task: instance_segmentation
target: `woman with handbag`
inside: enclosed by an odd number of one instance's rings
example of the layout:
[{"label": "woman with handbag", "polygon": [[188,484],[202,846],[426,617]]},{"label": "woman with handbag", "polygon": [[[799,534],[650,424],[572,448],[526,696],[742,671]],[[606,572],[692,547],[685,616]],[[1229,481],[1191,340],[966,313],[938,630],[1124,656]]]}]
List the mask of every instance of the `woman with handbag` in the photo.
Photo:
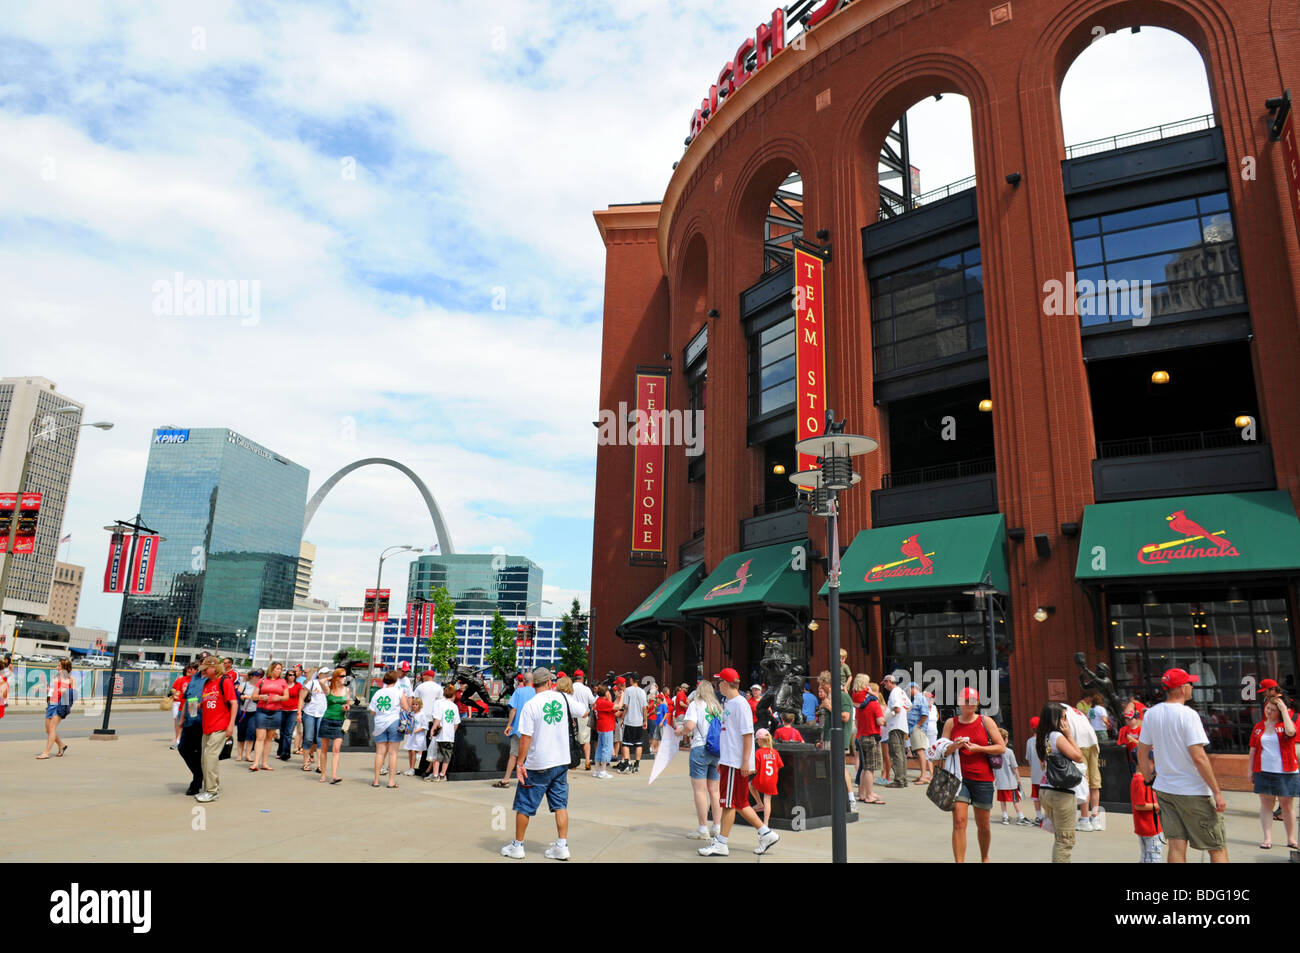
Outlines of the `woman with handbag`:
[{"label": "woman with handbag", "polygon": [[953,807],[952,847],[955,862],[962,863],[966,853],[968,809],[974,810],[982,863],[988,862],[991,839],[991,811],[994,800],[994,766],[990,758],[996,758],[999,766],[1006,747],[1000,730],[992,718],[978,713],[979,698],[977,690],[969,686],[961,690],[959,698],[960,714],[945,722],[942,737],[950,740],[959,756],[962,782]]},{"label": "woman with handbag", "polygon": [[57,730],[60,722],[68,717],[71,706],[75,700],[75,692],[72,677],[72,662],[68,659],[62,659],[58,663],[47,691],[47,708],[45,714],[45,727],[47,735],[47,743],[42,753],[36,756],[36,760],[49,760],[51,749],[58,748],[56,757],[62,757],[68,746],[60,737]]},{"label": "woman with handbag", "polygon": [[1045,704],[1039,716],[1036,737],[1036,752],[1043,767],[1043,775],[1039,782],[1039,800],[1044,812],[1046,821],[1050,821],[1054,832],[1054,841],[1051,856],[1051,863],[1069,863],[1076,836],[1076,787],[1083,779],[1084,755],[1074,740],[1064,708],[1058,702]]}]

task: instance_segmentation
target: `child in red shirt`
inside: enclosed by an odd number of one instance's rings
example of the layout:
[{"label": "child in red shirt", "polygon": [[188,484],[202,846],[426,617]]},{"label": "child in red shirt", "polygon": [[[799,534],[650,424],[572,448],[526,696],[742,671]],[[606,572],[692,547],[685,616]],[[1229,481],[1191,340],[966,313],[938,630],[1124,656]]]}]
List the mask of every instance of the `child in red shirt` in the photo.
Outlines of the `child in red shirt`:
[{"label": "child in red shirt", "polygon": [[1162,862],[1161,829],[1156,791],[1147,785],[1141,773],[1134,773],[1131,783],[1130,794],[1135,834],[1139,837],[1141,852],[1140,863],[1158,863]]},{"label": "child in red shirt", "polygon": [[763,825],[767,827],[770,817],[772,796],[778,793],[778,778],[780,769],[784,766],[780,755],[773,747],[772,735],[765,729],[760,729],[755,736],[755,773],[751,782],[754,790],[762,795],[762,809]]},{"label": "child in red shirt", "polygon": [[794,718],[794,714],[790,712],[782,713],[782,726],[775,731],[775,740],[783,742],[793,742],[804,743],[804,739],[800,732],[793,727]]}]

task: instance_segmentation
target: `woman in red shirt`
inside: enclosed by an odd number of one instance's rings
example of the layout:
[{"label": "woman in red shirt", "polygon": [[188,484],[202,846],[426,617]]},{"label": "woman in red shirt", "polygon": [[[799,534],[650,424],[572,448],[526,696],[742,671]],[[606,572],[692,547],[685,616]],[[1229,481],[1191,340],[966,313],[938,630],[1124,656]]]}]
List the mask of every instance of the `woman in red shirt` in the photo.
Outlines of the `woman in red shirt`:
[{"label": "woman in red shirt", "polygon": [[613,777],[607,770],[613,754],[613,741],[616,722],[614,703],[610,697],[609,689],[604,683],[597,685],[594,706],[596,718],[597,743],[595,752],[593,778],[606,779]]},{"label": "woman in red shirt", "polygon": [[281,720],[281,707],[289,698],[288,682],[282,677],[283,663],[271,662],[255,696],[259,706],[256,715],[258,719],[253,761],[249,771],[274,770],[269,764],[272,746]]},{"label": "woman in red shirt", "polygon": [[857,731],[855,741],[858,751],[858,767],[856,779],[859,801],[864,804],[885,804],[884,799],[874,792],[874,776],[883,769],[880,747],[881,730],[884,720],[884,711],[867,675],[859,674],[853,680],[851,698],[854,704]]},{"label": "woman in red shirt", "polygon": [[994,799],[994,776],[989,757],[1005,753],[1006,749],[1002,734],[991,717],[978,714],[979,695],[976,689],[968,686],[962,690],[959,699],[960,714],[947,720],[941,737],[952,740],[960,759],[962,785],[953,808],[952,846],[955,862],[964,862],[967,838],[968,806],[974,809],[982,862],[988,862],[991,839],[990,814]]},{"label": "woman in red shirt", "polygon": [[70,660],[64,658],[58,662],[47,692],[47,707],[45,717],[45,723],[47,734],[47,743],[41,755],[35,756],[39,761],[48,759],[53,748],[58,747],[57,757],[62,757],[68,746],[62,741],[57,732],[58,724],[69,715],[71,705],[75,699],[74,685],[72,679],[72,665]]},{"label": "woman in red shirt", "polygon": [[1300,794],[1300,765],[1297,760],[1295,723],[1284,705],[1275,697],[1265,702],[1263,719],[1254,726],[1250,739],[1252,780],[1254,792],[1261,798],[1259,816],[1263,832],[1262,849],[1271,849],[1274,803],[1279,801],[1289,849],[1297,849],[1295,801]]}]

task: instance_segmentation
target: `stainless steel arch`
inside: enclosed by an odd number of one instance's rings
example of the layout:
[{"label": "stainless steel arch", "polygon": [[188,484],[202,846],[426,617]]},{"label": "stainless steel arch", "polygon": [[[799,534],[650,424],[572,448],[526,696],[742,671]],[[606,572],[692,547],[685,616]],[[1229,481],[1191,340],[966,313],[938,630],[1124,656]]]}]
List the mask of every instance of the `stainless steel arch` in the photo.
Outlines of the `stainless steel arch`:
[{"label": "stainless steel arch", "polygon": [[423,497],[433,522],[440,553],[446,555],[455,554],[454,546],[437,504],[430,491],[418,475],[408,467],[397,461],[385,458],[366,458],[352,463],[342,468],[325,481],[307,503],[303,531],[304,537],[315,513],[330,490],[346,475],[359,468],[371,465],[382,465],[391,467],[401,472],[411,480]]}]

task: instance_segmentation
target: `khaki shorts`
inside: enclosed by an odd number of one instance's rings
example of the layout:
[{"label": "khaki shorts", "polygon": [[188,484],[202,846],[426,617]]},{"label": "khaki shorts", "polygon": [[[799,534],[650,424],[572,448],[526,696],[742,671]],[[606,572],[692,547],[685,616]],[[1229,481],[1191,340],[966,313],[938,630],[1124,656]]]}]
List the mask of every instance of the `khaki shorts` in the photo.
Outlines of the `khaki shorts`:
[{"label": "khaki shorts", "polygon": [[911,730],[909,741],[913,755],[922,759],[929,744],[928,737],[923,728],[917,727]]},{"label": "khaki shorts", "polygon": [[1099,746],[1092,746],[1080,748],[1084,758],[1086,779],[1090,790],[1101,791],[1102,783],[1099,761]]},{"label": "khaki shorts", "polygon": [[1222,815],[1216,811],[1213,799],[1208,795],[1180,795],[1158,791],[1160,817],[1165,835],[1170,840],[1185,840],[1196,850],[1218,851],[1226,849],[1226,836]]}]

